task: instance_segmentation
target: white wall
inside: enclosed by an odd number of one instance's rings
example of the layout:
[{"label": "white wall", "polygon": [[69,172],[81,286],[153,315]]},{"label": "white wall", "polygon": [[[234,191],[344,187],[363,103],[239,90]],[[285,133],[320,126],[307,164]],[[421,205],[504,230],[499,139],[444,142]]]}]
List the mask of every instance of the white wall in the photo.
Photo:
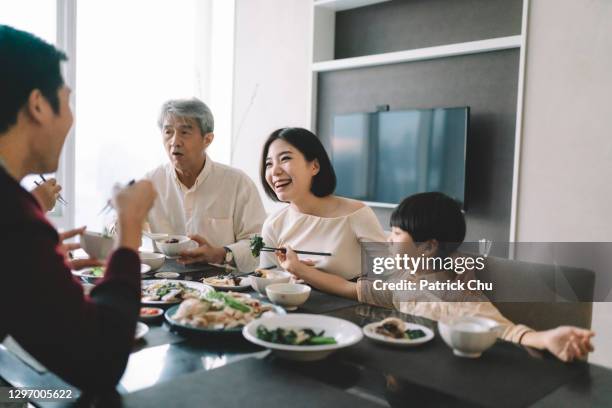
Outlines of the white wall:
[{"label": "white wall", "polygon": [[[608,0],[531,0],[530,4],[525,78],[526,79],[517,217],[517,241],[561,242],[566,241],[612,241],[612,121],[612,102],[612,2]],[[597,333],[592,361],[612,367],[612,303],[595,303],[593,327]]]},{"label": "white wall", "polygon": [[[312,5],[310,0],[236,0],[233,108],[232,131],[234,135],[232,165],[243,170],[254,179],[263,198],[265,195],[261,187],[258,174],[261,149],[266,138],[275,129],[287,126],[309,127],[311,36]],[[269,213],[278,207],[265,197],[264,205]]]}]

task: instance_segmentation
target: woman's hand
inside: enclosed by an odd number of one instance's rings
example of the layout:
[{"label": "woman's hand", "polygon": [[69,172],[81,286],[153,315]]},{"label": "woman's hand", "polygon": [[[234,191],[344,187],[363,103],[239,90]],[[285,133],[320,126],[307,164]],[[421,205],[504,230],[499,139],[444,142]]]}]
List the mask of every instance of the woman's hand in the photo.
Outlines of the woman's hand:
[{"label": "woman's hand", "polygon": [[36,198],[42,208],[46,212],[52,210],[55,206],[57,199],[62,188],[53,177],[39,184],[31,191],[32,195]]},{"label": "woman's hand", "polygon": [[103,266],[102,262],[94,258],[84,259],[72,259],[71,251],[81,248],[80,244],[76,243],[64,243],[63,241],[84,233],[86,227],[84,226],[79,228],[67,231],[59,234],[61,244],[57,248],[63,256],[67,265],[73,270],[77,270],[88,267]]},{"label": "woman's hand", "polygon": [[316,264],[311,260],[300,260],[297,255],[290,246],[285,246],[285,252],[279,250],[275,251],[276,258],[278,263],[282,268],[291,273],[303,279],[302,273],[303,275],[304,266],[313,266]]}]

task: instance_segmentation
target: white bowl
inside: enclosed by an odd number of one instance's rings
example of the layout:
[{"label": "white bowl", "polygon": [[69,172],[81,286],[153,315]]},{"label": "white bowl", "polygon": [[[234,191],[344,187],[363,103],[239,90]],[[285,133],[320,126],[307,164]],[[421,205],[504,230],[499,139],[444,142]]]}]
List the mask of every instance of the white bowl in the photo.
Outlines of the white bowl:
[{"label": "white bowl", "polygon": [[86,231],[80,236],[80,244],[82,248],[90,257],[102,260],[107,258],[112,251],[114,246],[114,238],[96,232]]},{"label": "white bowl", "polygon": [[266,287],[271,284],[282,283],[287,283],[290,281],[291,275],[289,272],[283,271],[276,271],[272,270],[267,272],[268,276],[267,278],[261,277],[257,277],[253,275],[249,276],[252,288],[256,291],[264,295],[266,294]]},{"label": "white bowl", "polygon": [[287,310],[295,310],[299,306],[306,302],[311,292],[311,287],[303,284],[287,283],[274,283],[266,286],[265,290],[268,298],[274,303],[282,306]]},{"label": "white bowl", "polygon": [[487,318],[475,316],[464,316],[442,321],[438,321],[438,328],[441,336],[447,345],[452,348],[455,355],[462,357],[477,358],[487,349],[495,343],[499,333],[502,328],[497,322]]},{"label": "white bowl", "polygon": [[161,267],[165,262],[166,257],[164,254],[149,252],[140,252],[139,255],[142,263],[150,266],[152,271],[155,271]]},{"label": "white bowl", "polygon": [[[169,236],[155,241],[156,245],[163,254],[170,258],[177,258],[181,252],[187,250],[196,248],[198,246],[197,242],[193,241],[189,237],[181,235],[169,235]],[[174,243],[168,243],[165,241],[176,239],[180,242]]]},{"label": "white bowl", "polygon": [[[363,337],[361,328],[349,321],[330,316],[310,314],[289,314],[285,315],[278,315],[254,320],[244,327],[242,333],[247,340],[257,345],[270,349],[280,357],[292,360],[303,361],[314,361],[323,359],[335,351],[358,343]],[[333,344],[310,346],[289,345],[273,343],[259,339],[256,334],[257,327],[261,325],[271,330],[281,327],[288,329],[301,329],[308,328],[318,331],[325,330],[324,335],[332,337],[336,340],[337,344]]]}]

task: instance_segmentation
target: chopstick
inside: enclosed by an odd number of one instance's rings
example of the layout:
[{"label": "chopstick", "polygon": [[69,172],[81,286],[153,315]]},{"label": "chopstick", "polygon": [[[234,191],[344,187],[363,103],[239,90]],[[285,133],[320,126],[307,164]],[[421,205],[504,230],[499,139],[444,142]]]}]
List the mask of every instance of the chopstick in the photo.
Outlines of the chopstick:
[{"label": "chopstick", "polygon": [[[111,210],[113,208],[111,199],[109,199],[104,206],[97,215],[99,216],[104,213]],[[130,186],[134,184],[135,182],[135,180],[133,179],[128,182],[127,186]]]},{"label": "chopstick", "polygon": [[[332,256],[332,254],[331,253],[321,252],[305,251],[301,250],[294,250],[294,252],[298,254],[311,255],[328,256]],[[286,252],[286,248],[278,248],[264,247],[259,251],[270,252],[274,252],[278,250],[282,252]]]},{"label": "chopstick", "polygon": [[[64,205],[67,206],[68,204],[62,196],[61,194],[58,194],[57,201],[58,201]],[[39,176],[40,176],[43,182],[45,182],[47,181],[44,176],[45,175],[40,174]],[[34,181],[35,185],[40,186],[40,183],[36,181]]]}]

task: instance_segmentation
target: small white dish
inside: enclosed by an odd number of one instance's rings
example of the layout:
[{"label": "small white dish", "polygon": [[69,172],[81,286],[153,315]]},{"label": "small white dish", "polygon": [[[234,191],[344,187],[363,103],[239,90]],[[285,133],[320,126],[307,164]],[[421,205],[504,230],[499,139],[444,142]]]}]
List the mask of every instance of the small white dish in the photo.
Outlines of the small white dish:
[{"label": "small white dish", "polygon": [[175,279],[180,277],[180,274],[176,272],[158,272],[153,275],[157,278],[164,279]]},{"label": "small white dish", "polygon": [[259,277],[252,275],[249,277],[252,288],[256,291],[263,295],[266,295],[266,287],[271,284],[280,283],[288,283],[290,280],[292,275],[289,272],[277,270],[269,270],[265,272],[268,275],[265,277]]},{"label": "small white dish", "polygon": [[363,332],[365,336],[377,342],[388,345],[406,347],[415,346],[423,344],[433,339],[435,335],[432,330],[422,325],[408,322],[404,322],[405,329],[410,330],[422,330],[426,336],[415,339],[398,339],[386,336],[375,331],[381,324],[381,322],[374,322],[363,327]]},{"label": "small white dish", "polygon": [[138,252],[142,263],[150,266],[152,271],[158,270],[165,262],[166,256],[163,254],[151,252]]},{"label": "small white dish", "polygon": [[[155,307],[141,307],[139,317],[140,320],[145,321],[154,321],[160,319],[163,315],[164,312],[163,309]],[[143,311],[146,311],[150,313],[143,314]]]},{"label": "small white dish", "polygon": [[146,324],[141,322],[137,322],[136,325],[136,329],[134,338],[135,340],[139,340],[143,338],[148,332],[149,328]]},{"label": "small white dish", "polygon": [[452,348],[455,355],[461,357],[476,358],[480,357],[483,352],[494,344],[502,328],[497,322],[487,318],[476,316],[464,316],[460,317],[438,321],[438,327],[441,337],[448,346]]},{"label": "small white dish", "polygon": [[195,249],[199,244],[195,241],[191,240],[189,237],[181,235],[170,235],[166,237],[161,239],[155,240],[155,244],[164,255],[170,259],[174,259],[178,258],[180,253],[187,250],[191,249]]},{"label": "small white dish", "polygon": [[[254,320],[245,326],[242,331],[243,335],[248,341],[271,350],[280,357],[298,361],[314,361],[323,359],[338,350],[358,343],[364,337],[360,327],[349,321],[330,316],[310,314],[288,314],[286,315],[278,315]],[[260,324],[270,330],[278,328],[293,329],[309,328],[318,332],[323,330],[325,336],[333,337],[337,344],[307,346],[279,344],[265,341],[258,338],[256,332]]]},{"label": "small white dish", "polygon": [[302,284],[290,283],[275,283],[267,285],[265,289],[268,298],[274,303],[284,307],[286,310],[291,311],[295,310],[307,301],[311,292],[310,286]]}]

